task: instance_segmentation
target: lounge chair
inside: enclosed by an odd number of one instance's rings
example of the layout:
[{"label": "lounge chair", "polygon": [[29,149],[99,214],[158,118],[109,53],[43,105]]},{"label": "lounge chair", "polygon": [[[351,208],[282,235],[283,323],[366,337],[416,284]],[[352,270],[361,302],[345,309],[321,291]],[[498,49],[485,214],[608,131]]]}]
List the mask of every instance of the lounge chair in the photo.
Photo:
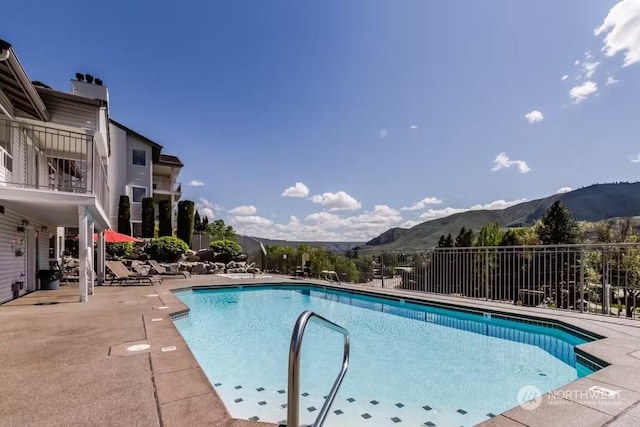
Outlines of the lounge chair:
[{"label": "lounge chair", "polygon": [[144,282],[150,285],[161,283],[162,279],[146,275],[131,272],[121,261],[107,261],[106,266],[112,273],[113,275],[109,284],[110,285],[116,282],[121,284],[129,282],[143,283]]},{"label": "lounge chair", "polygon": [[148,264],[161,276],[181,276],[185,278],[190,277],[190,273],[187,271],[171,271],[164,267],[160,265],[157,261],[153,260],[147,260]]}]

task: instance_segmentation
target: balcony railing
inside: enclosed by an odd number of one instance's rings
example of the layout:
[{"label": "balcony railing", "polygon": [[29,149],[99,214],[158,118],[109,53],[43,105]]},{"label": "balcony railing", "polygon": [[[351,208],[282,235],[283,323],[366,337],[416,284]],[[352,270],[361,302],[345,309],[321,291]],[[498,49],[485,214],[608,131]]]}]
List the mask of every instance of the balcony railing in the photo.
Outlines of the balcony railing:
[{"label": "balcony railing", "polygon": [[7,186],[74,193],[95,194],[105,211],[108,207],[109,192],[106,166],[97,149],[93,135],[80,132],[76,132],[0,118],[0,185]]},{"label": "balcony railing", "polygon": [[181,193],[181,183],[176,182],[171,185],[170,181],[163,179],[154,176],[153,190],[156,191],[172,192]]}]

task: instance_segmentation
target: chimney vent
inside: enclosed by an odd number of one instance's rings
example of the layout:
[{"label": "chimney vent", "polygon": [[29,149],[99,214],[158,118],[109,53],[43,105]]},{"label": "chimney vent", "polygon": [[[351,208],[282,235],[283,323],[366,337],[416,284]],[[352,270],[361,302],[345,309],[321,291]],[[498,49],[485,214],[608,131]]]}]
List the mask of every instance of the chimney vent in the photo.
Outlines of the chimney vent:
[{"label": "chimney vent", "polygon": [[99,86],[102,86],[103,85],[103,81],[101,79],[97,78],[95,80],[95,84]]},{"label": "chimney vent", "polygon": [[83,81],[85,77],[82,73],[76,73],[75,75],[77,80],[79,81]]},{"label": "chimney vent", "polygon": [[88,74],[85,75],[87,83],[93,83],[94,79],[94,77],[92,75]]}]

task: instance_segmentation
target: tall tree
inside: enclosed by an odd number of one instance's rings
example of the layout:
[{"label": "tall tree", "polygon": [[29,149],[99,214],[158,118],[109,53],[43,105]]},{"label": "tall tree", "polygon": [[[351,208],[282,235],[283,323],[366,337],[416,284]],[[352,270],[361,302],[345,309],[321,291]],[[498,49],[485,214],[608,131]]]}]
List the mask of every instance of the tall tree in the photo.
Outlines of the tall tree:
[{"label": "tall tree", "polygon": [[551,205],[542,218],[542,223],[538,230],[538,235],[542,243],[546,245],[555,244],[572,244],[578,242],[579,232],[579,228],[569,209],[558,200]]},{"label": "tall tree", "polygon": [[164,199],[159,201],[159,226],[158,233],[159,237],[172,236],[173,232],[172,226],[171,211],[172,210],[171,201],[166,199]]},{"label": "tall tree", "polygon": [[198,211],[196,209],[194,216],[194,231],[203,231],[202,221],[200,215]]},{"label": "tall tree", "polygon": [[130,209],[130,201],[128,195],[121,195],[119,200],[118,217],[118,232],[127,235],[131,235]]},{"label": "tall tree", "polygon": [[155,209],[154,200],[151,196],[142,200],[142,238],[154,238],[154,232],[155,222],[154,218],[155,214]]},{"label": "tall tree", "polygon": [[473,230],[462,227],[458,235],[455,240],[455,247],[472,247],[474,242],[474,235]]},{"label": "tall tree", "polygon": [[502,234],[498,221],[494,221],[484,225],[480,230],[476,244],[476,246],[482,247],[491,246],[499,246],[502,241]]},{"label": "tall tree", "polygon": [[178,202],[178,218],[176,236],[185,242],[191,248],[192,238],[194,227],[194,215],[195,205],[193,201],[187,200]]}]

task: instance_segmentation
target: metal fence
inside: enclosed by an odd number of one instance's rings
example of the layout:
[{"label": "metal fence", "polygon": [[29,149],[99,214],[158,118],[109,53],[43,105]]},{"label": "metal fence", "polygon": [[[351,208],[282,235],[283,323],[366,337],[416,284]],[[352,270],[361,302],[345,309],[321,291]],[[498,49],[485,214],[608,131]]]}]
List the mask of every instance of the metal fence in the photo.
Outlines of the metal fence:
[{"label": "metal fence", "polygon": [[[330,265],[343,280],[371,287],[390,288],[495,301],[524,306],[548,308],[633,318],[640,314],[640,244],[622,244],[448,248],[440,248],[416,252],[356,252],[330,253],[329,262],[323,260],[324,265]],[[280,272],[295,274],[305,271],[293,260],[277,259],[266,265],[280,268]],[[311,256],[311,276],[320,277],[314,269]]]}]

